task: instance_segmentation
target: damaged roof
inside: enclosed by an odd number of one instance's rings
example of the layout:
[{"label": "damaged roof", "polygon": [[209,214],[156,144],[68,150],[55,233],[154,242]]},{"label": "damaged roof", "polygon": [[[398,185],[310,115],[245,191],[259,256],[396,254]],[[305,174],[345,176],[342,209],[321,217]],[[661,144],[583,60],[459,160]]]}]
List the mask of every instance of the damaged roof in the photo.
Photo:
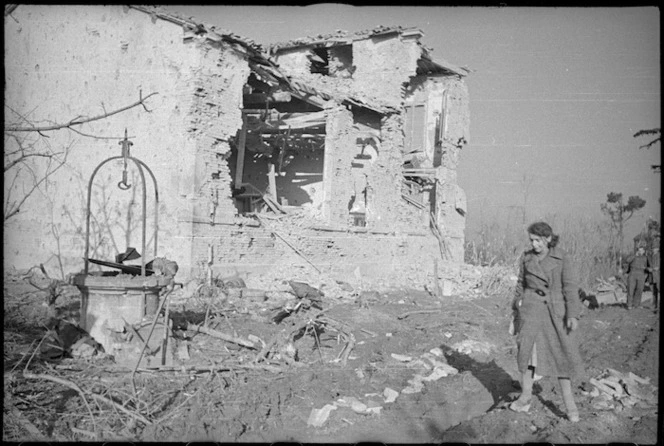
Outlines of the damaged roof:
[{"label": "damaged roof", "polygon": [[307,46],[324,46],[328,47],[338,45],[345,45],[350,44],[355,41],[368,39],[374,37],[383,36],[391,34],[399,34],[405,37],[415,36],[418,39],[424,35],[422,31],[416,28],[404,28],[400,26],[381,26],[372,29],[360,31],[352,33],[342,30],[338,30],[332,33],[294,39],[284,42],[269,45],[268,49],[268,53],[273,54],[282,50]]},{"label": "damaged roof", "polygon": [[323,107],[323,102],[333,99],[343,101],[381,113],[391,111],[391,109],[370,104],[360,99],[349,96],[336,94],[317,87],[315,88],[303,81],[299,81],[281,72],[277,64],[271,60],[270,55],[263,50],[262,46],[249,39],[244,38],[226,30],[218,29],[213,25],[198,22],[192,17],[186,18],[156,6],[136,6],[132,5],[128,7],[150,14],[153,20],[160,19],[166,20],[184,27],[189,36],[204,36],[207,40],[215,42],[222,41],[232,47],[237,51],[247,56],[251,69],[264,80],[272,84],[281,84],[297,96],[318,106]]},{"label": "damaged roof", "polygon": [[[296,79],[283,73],[272,59],[270,53],[265,51],[261,45],[250,39],[238,35],[228,30],[218,28],[214,25],[201,22],[193,17],[186,18],[176,13],[159,6],[145,5],[124,5],[125,10],[132,9],[142,12],[150,16],[153,22],[158,19],[167,21],[183,27],[185,34],[184,39],[197,37],[202,38],[210,42],[223,42],[239,53],[246,57],[252,71],[271,84],[283,86],[300,98],[322,108],[325,102],[333,99],[342,102],[365,108],[383,114],[395,111],[392,107],[371,103],[352,94],[347,94],[327,88],[323,85],[312,86],[309,82]],[[351,34],[340,31],[330,35],[293,41],[291,46],[295,47],[307,44],[315,44],[319,41],[336,42],[343,45],[342,33],[353,40],[358,40],[393,33],[399,33],[403,35],[415,35],[419,38],[423,33],[415,28],[407,29],[400,27],[378,27],[372,30],[358,32]],[[9,15],[20,5],[16,4],[5,5],[5,16]],[[428,65],[424,65],[424,69],[428,69],[434,65]]]},{"label": "damaged roof", "polygon": [[154,22],[157,18],[174,23],[181,26],[187,31],[196,35],[205,35],[210,41],[223,41],[231,45],[237,50],[256,56],[264,62],[269,63],[264,55],[262,46],[247,38],[242,37],[230,31],[222,29],[218,29],[215,25],[204,23],[194,19],[193,17],[185,18],[178,14],[167,10],[158,6],[128,5],[127,7],[149,14]]},{"label": "damaged roof", "polygon": [[401,26],[381,26],[372,29],[360,31],[352,33],[342,30],[338,30],[332,33],[294,39],[286,42],[276,43],[268,46],[268,54],[273,55],[286,50],[307,47],[323,47],[327,48],[335,46],[352,44],[355,41],[393,34],[397,34],[403,37],[412,37],[416,38],[422,50],[422,56],[418,63],[418,67],[417,74],[451,74],[461,76],[466,76],[471,72],[468,68],[455,65],[441,59],[436,61],[432,59],[430,54],[433,50],[421,44],[420,38],[424,36],[423,31],[418,28],[413,27],[405,28]]}]

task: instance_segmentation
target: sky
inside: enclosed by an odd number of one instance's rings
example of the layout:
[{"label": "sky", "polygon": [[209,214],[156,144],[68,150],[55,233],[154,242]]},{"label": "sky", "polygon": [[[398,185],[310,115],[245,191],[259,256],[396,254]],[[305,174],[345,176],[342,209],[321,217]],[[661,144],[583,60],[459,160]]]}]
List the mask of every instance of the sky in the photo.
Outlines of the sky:
[{"label": "sky", "polygon": [[521,221],[524,209],[528,222],[543,218],[551,220],[606,219],[599,209],[610,191],[622,193],[625,198],[636,195],[646,200],[646,207],[627,223],[626,236],[635,236],[650,215],[660,221],[661,174],[654,173],[649,166],[662,163],[660,142],[646,150],[638,147],[650,141],[647,137],[633,138],[636,131],[661,127],[660,14],[658,7],[576,8],[522,7],[379,6],[375,7],[328,3],[309,6],[168,6],[168,8],[265,45],[296,38],[330,33],[340,29],[352,32],[383,26],[417,27],[425,33],[421,43],[430,48],[434,57],[472,70],[466,79],[470,100],[470,138],[460,157],[457,182],[466,192],[468,203],[466,239],[471,239],[481,228],[496,222],[502,225]]}]

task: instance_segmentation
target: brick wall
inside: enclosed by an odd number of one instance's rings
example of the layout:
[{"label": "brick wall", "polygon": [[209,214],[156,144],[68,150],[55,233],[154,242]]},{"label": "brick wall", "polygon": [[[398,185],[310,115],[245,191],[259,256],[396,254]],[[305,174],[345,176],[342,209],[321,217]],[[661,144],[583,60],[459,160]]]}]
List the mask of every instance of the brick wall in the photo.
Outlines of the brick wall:
[{"label": "brick wall", "polygon": [[[197,231],[198,235],[194,241],[195,251],[206,254],[199,262],[192,277],[205,277],[210,246],[213,254],[211,268],[213,276],[223,278],[245,273],[267,274],[271,269],[283,266],[283,262],[307,265],[309,261],[322,271],[340,280],[352,277],[357,267],[362,277],[385,278],[409,266],[414,260],[431,259],[439,256],[437,241],[430,233],[423,232],[401,233],[371,233],[319,230],[308,228],[299,228],[296,232],[281,228],[276,230],[287,240],[288,244],[265,227],[231,224],[221,224],[213,225],[201,224]],[[297,254],[290,246],[295,247],[304,257]]]}]

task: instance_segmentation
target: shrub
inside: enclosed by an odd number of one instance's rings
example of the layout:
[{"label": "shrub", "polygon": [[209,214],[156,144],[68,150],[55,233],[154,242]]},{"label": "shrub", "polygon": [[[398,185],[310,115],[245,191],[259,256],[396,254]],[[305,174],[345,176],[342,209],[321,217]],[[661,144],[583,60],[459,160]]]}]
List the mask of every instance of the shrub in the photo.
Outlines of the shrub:
[{"label": "shrub", "polygon": [[[615,260],[611,250],[612,242],[612,233],[609,223],[581,216],[572,216],[560,217],[553,215],[542,219],[551,225],[555,233],[560,235],[560,245],[571,258],[576,267],[580,287],[586,290],[591,290],[598,278],[607,278],[615,274]],[[465,247],[465,261],[471,264],[483,266],[507,266],[517,268],[520,256],[529,247],[526,228],[521,225],[502,225],[497,222],[489,225],[483,224],[480,230],[474,237],[468,237]]]}]

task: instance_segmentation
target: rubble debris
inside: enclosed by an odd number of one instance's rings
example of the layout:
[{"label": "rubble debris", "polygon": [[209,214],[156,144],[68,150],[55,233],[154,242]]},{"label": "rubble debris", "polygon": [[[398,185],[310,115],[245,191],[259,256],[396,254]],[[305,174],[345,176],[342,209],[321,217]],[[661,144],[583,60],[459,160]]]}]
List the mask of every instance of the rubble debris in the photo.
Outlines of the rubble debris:
[{"label": "rubble debris", "polygon": [[339,407],[347,407],[359,414],[367,415],[368,414],[379,414],[382,407],[378,404],[374,402],[369,401],[365,404],[355,397],[343,397],[339,399],[333,404]]},{"label": "rubble debris", "polygon": [[591,405],[598,410],[608,410],[616,407],[613,401],[621,403],[621,407],[629,408],[635,405],[644,408],[656,407],[658,403],[658,391],[656,387],[650,383],[649,379],[645,379],[638,376],[631,372],[625,374],[610,368],[588,381],[595,387],[589,394],[592,398]]},{"label": "rubble debris", "polygon": [[597,283],[594,288],[595,295],[588,294],[586,299],[582,298],[582,302],[590,308],[592,309],[597,308],[603,305],[612,305],[626,302],[626,288],[620,279],[612,276],[607,281],[602,278],[597,278]]},{"label": "rubble debris", "polygon": [[443,357],[443,351],[441,348],[437,347],[430,349],[429,352],[435,356],[439,357]]},{"label": "rubble debris", "polygon": [[454,344],[451,348],[456,351],[463,354],[470,355],[473,353],[478,353],[489,354],[494,348],[491,344],[484,342],[467,339]]},{"label": "rubble debris", "polygon": [[76,341],[72,346],[71,344],[70,352],[72,357],[78,359],[82,359],[86,360],[92,358],[100,353],[103,353],[103,347],[93,339],[89,336],[83,336]]},{"label": "rubble debris", "polygon": [[[458,370],[446,363],[439,361],[434,354],[428,352],[423,354],[417,359],[411,359],[406,361],[402,360],[402,362],[405,362],[407,367],[420,369],[422,372],[416,373],[408,382],[408,386],[402,390],[402,393],[409,394],[422,392],[425,382],[436,381],[444,377],[457,374]],[[392,358],[410,358],[404,355],[398,355],[392,354]],[[432,371],[427,375],[423,375],[422,371]]]},{"label": "rubble debris", "polygon": [[399,392],[396,391],[388,387],[386,389],[385,387],[383,394],[385,403],[390,403],[394,402],[399,395]]},{"label": "rubble debris", "polygon": [[186,329],[191,331],[203,333],[213,337],[217,338],[243,346],[249,348],[255,349],[256,345],[252,342],[248,340],[226,334],[219,331],[208,328],[203,326],[197,325],[191,323],[187,323]]},{"label": "rubble debris", "polygon": [[320,409],[313,408],[307,421],[307,425],[315,427],[320,427],[325,424],[332,410],[336,410],[337,406],[333,404],[327,404]]},{"label": "rubble debris", "polygon": [[297,297],[301,299],[305,298],[309,299],[313,301],[320,301],[323,296],[324,298],[324,293],[306,283],[302,282],[292,281],[287,282],[291,287]]}]

